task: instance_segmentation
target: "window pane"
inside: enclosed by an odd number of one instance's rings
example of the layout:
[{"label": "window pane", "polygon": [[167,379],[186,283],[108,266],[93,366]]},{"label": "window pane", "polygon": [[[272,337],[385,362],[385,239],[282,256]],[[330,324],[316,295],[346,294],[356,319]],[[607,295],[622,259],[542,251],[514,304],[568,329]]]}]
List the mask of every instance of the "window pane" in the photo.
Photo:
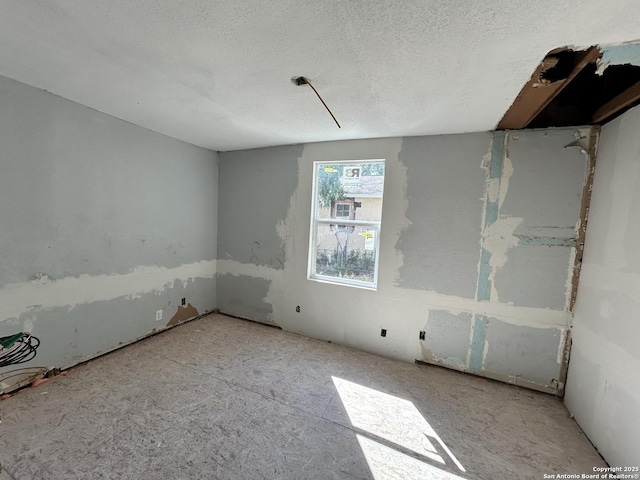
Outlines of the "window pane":
[{"label": "window pane", "polygon": [[[325,218],[348,217],[354,220],[381,221],[382,211],[382,200],[384,184],[384,162],[355,162],[351,164],[339,163],[316,163],[316,218]],[[345,207],[340,207],[340,203],[348,203],[349,212],[344,214]]]},{"label": "window pane", "polygon": [[376,258],[376,236],[379,229],[362,226],[352,226],[321,224],[316,224],[316,256],[315,275],[319,275],[365,282],[373,284],[375,280]]}]

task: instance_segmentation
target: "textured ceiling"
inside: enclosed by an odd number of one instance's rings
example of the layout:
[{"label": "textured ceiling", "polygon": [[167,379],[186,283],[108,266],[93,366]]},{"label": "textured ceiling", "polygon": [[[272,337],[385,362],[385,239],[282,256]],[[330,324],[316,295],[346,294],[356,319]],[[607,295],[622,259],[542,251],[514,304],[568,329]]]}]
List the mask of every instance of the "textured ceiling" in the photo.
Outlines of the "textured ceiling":
[{"label": "textured ceiling", "polygon": [[[269,0],[206,1],[202,0],[0,0],[0,73],[147,128],[214,150],[231,150],[281,144],[359,138],[492,130],[548,50],[561,46],[617,43],[640,39],[640,10],[636,0],[493,0],[489,1]],[[289,78],[300,74],[310,79],[344,127],[339,130],[308,86],[294,87]]]}]

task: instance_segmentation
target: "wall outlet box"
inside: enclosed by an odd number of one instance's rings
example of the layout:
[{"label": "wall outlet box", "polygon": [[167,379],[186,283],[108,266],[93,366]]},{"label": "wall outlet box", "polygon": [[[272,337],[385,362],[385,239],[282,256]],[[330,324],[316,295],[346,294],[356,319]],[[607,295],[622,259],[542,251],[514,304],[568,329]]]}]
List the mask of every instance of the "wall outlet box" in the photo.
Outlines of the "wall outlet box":
[{"label": "wall outlet box", "polygon": [[156,318],[155,316],[156,321],[158,321],[162,320],[162,316],[163,310],[157,310],[156,313]]}]

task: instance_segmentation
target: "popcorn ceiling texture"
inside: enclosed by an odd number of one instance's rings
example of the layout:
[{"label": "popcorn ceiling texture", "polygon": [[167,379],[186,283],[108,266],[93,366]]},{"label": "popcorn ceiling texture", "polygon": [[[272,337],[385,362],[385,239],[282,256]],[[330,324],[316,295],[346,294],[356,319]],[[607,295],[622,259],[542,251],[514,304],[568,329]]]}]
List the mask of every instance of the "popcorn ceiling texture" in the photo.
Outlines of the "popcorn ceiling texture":
[{"label": "popcorn ceiling texture", "polygon": [[[337,0],[265,2],[261,0],[234,2],[143,0],[132,2],[3,0],[0,18],[0,74],[56,94],[133,123],[200,146],[223,151],[273,145],[345,139],[485,131],[494,128],[546,52],[567,45],[583,46],[624,42],[640,39],[640,11],[633,0],[538,2],[499,0],[488,2],[392,1],[346,2]],[[313,82],[344,128],[338,129],[309,87],[294,87],[288,79],[303,74]]]}]

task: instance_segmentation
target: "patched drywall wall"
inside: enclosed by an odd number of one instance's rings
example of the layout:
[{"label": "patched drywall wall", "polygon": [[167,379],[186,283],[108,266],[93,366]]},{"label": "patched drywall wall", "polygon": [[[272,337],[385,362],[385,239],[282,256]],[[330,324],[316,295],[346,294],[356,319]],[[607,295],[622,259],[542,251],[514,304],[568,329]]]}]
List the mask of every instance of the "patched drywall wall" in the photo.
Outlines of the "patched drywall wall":
[{"label": "patched drywall wall", "polygon": [[223,153],[225,161],[220,163],[219,182],[219,196],[222,200],[218,214],[220,224],[225,226],[219,231],[218,246],[218,258],[225,260],[231,260],[246,264],[248,263],[278,269],[284,268],[285,246],[279,230],[285,220],[290,199],[297,185],[298,177],[298,161],[304,146],[287,146],[235,152]]},{"label": "patched drywall wall", "polygon": [[493,318],[488,318],[483,368],[500,378],[503,374],[508,382],[517,384],[520,377],[538,384],[553,386],[558,380],[558,368],[561,362],[562,351],[559,347],[563,334],[561,328],[544,328],[516,325]]},{"label": "patched drywall wall", "polygon": [[217,292],[218,304],[218,309],[224,313],[230,313],[236,316],[265,323],[273,323],[273,306],[265,301],[269,291],[271,281],[262,278],[243,275],[224,274],[218,276],[218,288]]},{"label": "patched drywall wall", "polygon": [[[587,164],[587,149],[569,146],[588,137],[591,130],[573,128],[546,132],[528,131],[315,143],[283,149],[264,149],[220,154],[221,183],[240,184],[244,194],[220,195],[220,237],[227,235],[223,243],[240,242],[220,250],[218,286],[218,300],[226,312],[255,319],[260,316],[283,329],[409,361],[424,361],[554,393],[562,392],[565,337],[572,316],[568,310],[582,192]],[[313,161],[385,158],[385,186],[380,239],[378,289],[372,290],[307,280]],[[261,221],[261,215],[269,218],[269,228],[258,241],[269,252],[284,251],[283,266],[252,261],[252,237],[238,239],[229,232],[251,233],[252,223]],[[248,313],[221,297],[232,294],[254,306],[267,311]],[[511,338],[523,347],[522,351],[503,343]],[[258,173],[248,171],[262,165],[260,159],[269,167]],[[290,172],[297,172],[297,182],[292,188]],[[546,213],[550,200],[556,204],[554,212]],[[290,196],[284,211],[281,193]],[[297,155],[297,168],[292,166],[292,155]],[[425,341],[419,339],[419,331],[426,331]]]},{"label": "patched drywall wall", "polygon": [[477,247],[481,238],[481,232],[478,228],[470,229],[471,225],[476,226],[482,214],[482,203],[477,200],[483,196],[485,172],[478,165],[487,151],[490,140],[490,133],[404,138],[399,156],[400,161],[410,173],[407,178],[407,192],[408,206],[405,214],[408,225],[403,231],[395,247],[403,254],[403,264],[399,271],[397,283],[400,287],[431,291],[474,299],[477,283]]},{"label": "patched drywall wall", "polygon": [[572,263],[577,234],[585,174],[585,157],[588,146],[589,129],[563,130],[546,129],[537,131],[511,132],[504,153],[514,173],[510,178],[508,188],[511,194],[506,195],[500,209],[500,215],[520,219],[513,233],[520,247],[510,251],[508,260],[496,273],[494,281],[501,300],[523,306],[562,309],[568,305],[565,274],[567,266]]},{"label": "patched drywall wall", "polygon": [[423,359],[446,366],[450,366],[462,370],[466,369],[466,363],[469,347],[472,315],[468,311],[455,314],[445,310],[432,309],[428,313],[428,320],[425,330],[425,340],[423,344]]},{"label": "patched drywall wall", "polygon": [[636,107],[602,127],[593,187],[586,242],[576,304],[572,346],[565,401],[578,423],[611,466],[636,466],[640,457],[638,434],[640,430],[640,347],[640,268],[638,249],[640,224],[640,107]]},{"label": "patched drywall wall", "polygon": [[507,263],[497,273],[494,281],[495,289],[499,292],[500,300],[517,305],[563,310],[567,301],[567,269],[572,260],[573,250],[565,246],[543,245],[545,244],[531,245],[524,244],[510,250]]},{"label": "patched drywall wall", "polygon": [[[165,327],[175,315],[184,297],[196,313],[215,309],[215,268],[217,232],[217,154],[152,132],[12,80],[0,76],[0,264],[0,338],[20,332],[30,332],[41,341],[35,358],[21,366],[67,367]],[[17,366],[0,367],[0,375]],[[162,311],[162,318],[156,321],[156,311]]]}]

